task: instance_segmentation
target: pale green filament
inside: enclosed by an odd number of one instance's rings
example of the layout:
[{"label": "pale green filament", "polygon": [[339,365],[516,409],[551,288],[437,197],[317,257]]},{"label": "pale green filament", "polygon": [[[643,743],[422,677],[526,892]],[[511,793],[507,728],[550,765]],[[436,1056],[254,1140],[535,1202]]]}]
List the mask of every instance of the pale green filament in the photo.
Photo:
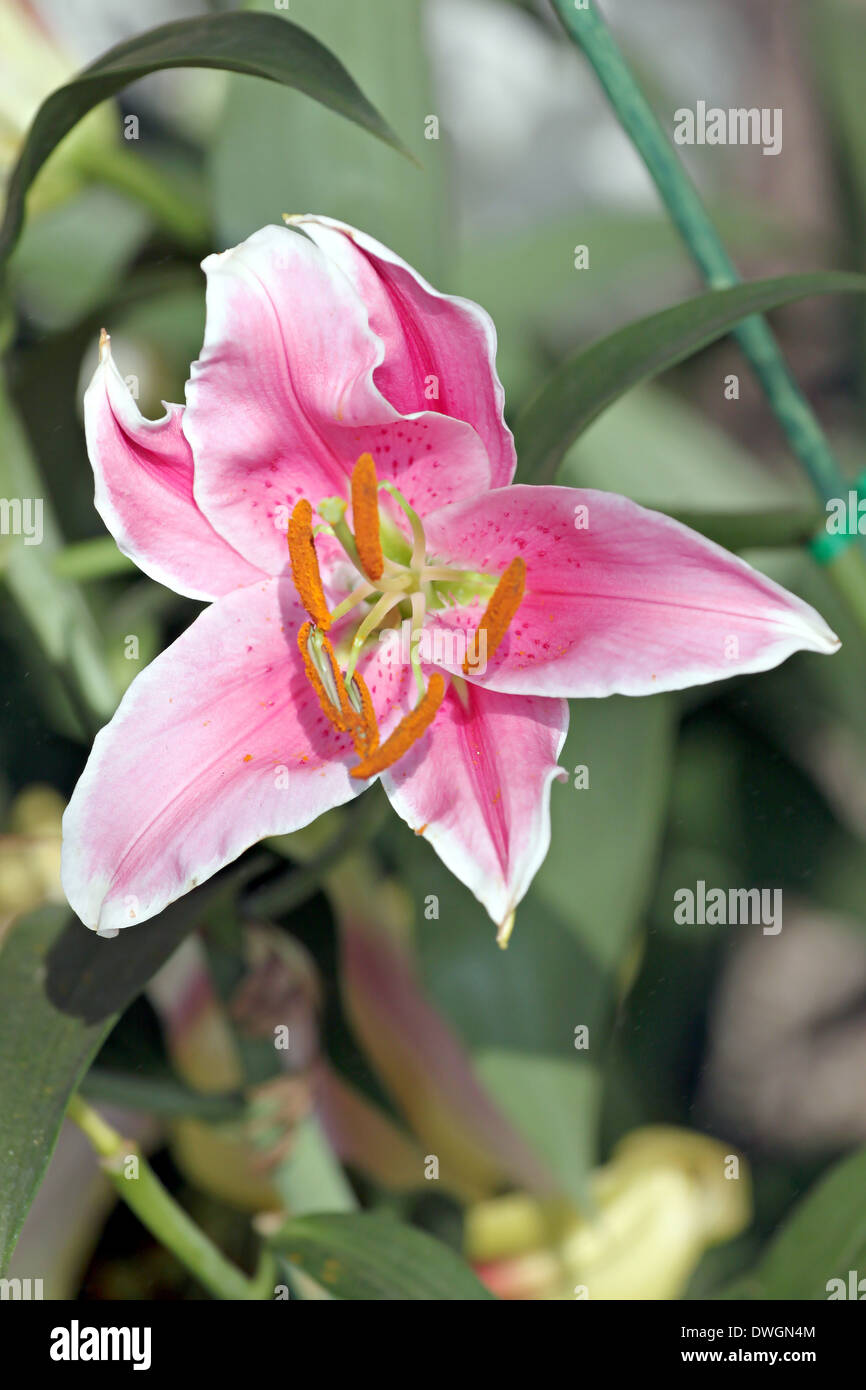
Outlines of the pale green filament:
[{"label": "pale green filament", "polygon": [[421,668],[420,647],[420,639],[424,624],[426,613],[426,602],[424,593],[417,591],[411,595],[412,617],[410,643],[410,660],[419,694],[422,698],[426,691],[426,686]]},{"label": "pale green filament", "polygon": [[364,600],[377,592],[373,585],[365,581],[356,587],[331,613],[332,623],[344,616]]},{"label": "pale green filament", "polygon": [[360,624],[353,638],[345,675],[347,681],[351,679],[365,641],[370,634],[377,629],[388,612],[401,602],[406,593],[397,593],[384,593],[378,602]]},{"label": "pale green filament", "polygon": [[413,538],[413,547],[409,566],[416,572],[422,570],[426,562],[426,539],[421,519],[393,483],[387,482],[379,482],[379,489],[387,491],[400,505],[410,522]]},{"label": "pale green filament", "polygon": [[391,578],[378,580],[373,584],[365,580],[359,585],[331,612],[331,620],[335,622],[363,601],[377,594],[395,594],[401,596],[405,595],[412,587],[412,576],[403,573]]}]

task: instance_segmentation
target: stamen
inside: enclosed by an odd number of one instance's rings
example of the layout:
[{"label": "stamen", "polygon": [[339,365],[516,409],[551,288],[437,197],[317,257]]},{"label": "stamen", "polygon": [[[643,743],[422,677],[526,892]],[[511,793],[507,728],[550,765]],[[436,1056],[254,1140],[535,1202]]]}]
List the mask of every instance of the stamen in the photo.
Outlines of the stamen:
[{"label": "stamen", "polygon": [[315,628],[311,622],[307,622],[299,629],[298,644],[307,676],[317,695],[322,709],[334,728],[341,732],[350,731],[356,717],[350,703],[338,662],[329,638]]},{"label": "stamen", "polygon": [[[486,633],[486,654],[488,659],[493,656],[501,643],[522,600],[525,589],[526,565],[522,557],[517,556],[511,562],[499,580],[478,625],[477,634]],[[464,676],[471,670],[468,652],[463,664]]]},{"label": "stamen", "polygon": [[351,776],[360,779],[365,779],[376,775],[395,763],[422,737],[432,722],[445,694],[445,680],[437,671],[432,676],[427,690],[415,708],[407,714],[386,741],[351,770]]},{"label": "stamen", "polygon": [[365,642],[368,636],[377,629],[389,611],[403,601],[405,594],[402,590],[397,592],[384,592],[374,607],[370,610],[357,629],[353,638],[346,670],[346,678],[351,679]]},{"label": "stamen", "polygon": [[364,571],[371,580],[378,580],[384,572],[384,560],[379,529],[378,484],[374,461],[370,453],[363,453],[357,461],[351,477],[351,491],[355,542]]},{"label": "stamen", "polygon": [[336,621],[357,606],[367,598],[376,592],[372,585],[362,582],[331,613],[332,623]]},{"label": "stamen", "polygon": [[355,672],[348,687],[350,698],[355,690],[360,698],[360,706],[353,735],[356,750],[360,758],[365,759],[379,747],[379,731],[369,689],[360,673]]},{"label": "stamen", "polygon": [[425,690],[425,684],[421,666],[421,660],[419,648],[420,637],[423,630],[426,613],[426,601],[423,593],[417,592],[411,595],[411,610],[412,614],[410,638],[410,662],[420,696],[423,697]]},{"label": "stamen", "polygon": [[322,585],[312,530],[312,509],[309,501],[302,497],[297,503],[290,517],[287,536],[294,584],[303,606],[319,630],[327,631],[331,623]]},{"label": "stamen", "polygon": [[330,639],[307,621],[298,633],[298,643],[307,676],[317,695],[323,711],[336,731],[350,733],[358,756],[364,760],[379,747],[379,733],[373,705],[369,690],[362,676],[356,673],[348,684],[344,680]]}]

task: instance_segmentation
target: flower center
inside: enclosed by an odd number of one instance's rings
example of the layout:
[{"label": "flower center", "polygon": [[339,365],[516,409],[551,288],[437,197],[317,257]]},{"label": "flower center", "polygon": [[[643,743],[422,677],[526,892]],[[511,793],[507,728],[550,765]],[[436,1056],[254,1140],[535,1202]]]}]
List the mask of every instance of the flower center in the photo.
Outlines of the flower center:
[{"label": "flower center", "polygon": [[[295,589],[310,620],[299,629],[298,642],[306,673],[327,718],[336,730],[350,734],[360,761],[351,770],[352,776],[362,780],[377,775],[402,757],[427,731],[445,694],[445,679],[437,671],[425,682],[418,641],[429,610],[484,597],[486,605],[475,636],[482,636],[488,657],[498,648],[522,599],[525,586],[525,562],[517,556],[500,576],[430,564],[422,521],[393,483],[378,481],[373,457],[367,452],[358,459],[350,479],[354,535],[345,520],[347,501],[340,497],[326,498],[317,509],[323,523],[314,528],[312,506],[304,497],[297,502],[289,522],[287,537]],[[411,624],[409,655],[419,694],[418,702],[382,744],[370,694],[356,665],[366,645],[385,628],[391,628],[408,619]],[[328,609],[316,555],[315,535],[323,532],[338,540],[357,572],[359,583],[332,612]],[[367,610],[350,637],[339,644],[339,654],[327,634],[337,620],[363,606]],[[411,544],[392,520],[380,514],[378,493],[386,490],[406,515],[411,531]],[[468,656],[463,664],[464,675],[471,669]]]}]

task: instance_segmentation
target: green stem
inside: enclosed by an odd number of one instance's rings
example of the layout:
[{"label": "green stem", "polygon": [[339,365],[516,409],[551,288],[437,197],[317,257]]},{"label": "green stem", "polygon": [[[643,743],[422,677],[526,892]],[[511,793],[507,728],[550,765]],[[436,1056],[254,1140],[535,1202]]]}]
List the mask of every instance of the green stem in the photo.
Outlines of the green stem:
[{"label": "green stem", "polygon": [[246,1296],[247,1301],[253,1300],[268,1301],[273,1299],[275,1286],[278,1281],[278,1269],[276,1257],[268,1247],[263,1246],[260,1252],[258,1266],[249,1286],[250,1291]]},{"label": "green stem", "polygon": [[[124,1138],[78,1096],[73,1096],[67,1108],[67,1115],[83,1132],[100,1158],[101,1166],[122,1199],[157,1240],[173,1253],[208,1291],[223,1300],[246,1301],[271,1297],[273,1285],[267,1277],[272,1271],[270,1265],[261,1265],[255,1277],[250,1281],[229,1261],[171,1197],[134,1144]],[[127,1177],[124,1173],[129,1157],[136,1157],[137,1177]]]},{"label": "green stem", "polygon": [[840,550],[826,566],[828,573],[832,579],[837,591],[847,602],[848,608],[857,620],[862,630],[866,632],[866,569],[863,552],[856,544],[850,543]]},{"label": "green stem", "polygon": [[[742,281],[689,177],[592,0],[585,9],[575,9],[574,0],[553,0],[567,33],[582,49],[600,81],[623,128],[641,156],[673,220],[709,287],[720,289],[732,287]],[[769,327],[763,317],[753,316],[743,322],[734,332],[752,366],[785,433],[822,498],[837,497],[842,483],[840,470],[818,422],[799,389]]]},{"label": "green stem", "polygon": [[209,219],[189,196],[175,182],[173,178],[132,148],[122,146],[93,150],[87,145],[80,153],[77,160],[78,166],[88,178],[107,185],[131,197],[148,208],[157,223],[184,247],[198,252],[207,242],[209,233]]},{"label": "green stem", "polygon": [[[567,33],[583,51],[594,70],[622,126],[641,158],[692,257],[710,288],[723,289],[740,283],[740,278],[693,183],[676,154],[666,134],[636,82],[624,58],[593,0],[586,0],[585,8],[577,8],[575,0],[552,0]],[[751,315],[733,332],[757,377],[775,415],[822,501],[843,496],[847,485],[830,446],[815,415],[798,386],[765,318]],[[862,550],[849,547],[842,576],[838,559],[827,566],[828,572],[850,601],[856,588],[866,593],[866,559]],[[859,621],[866,628],[862,592],[854,605]]]}]

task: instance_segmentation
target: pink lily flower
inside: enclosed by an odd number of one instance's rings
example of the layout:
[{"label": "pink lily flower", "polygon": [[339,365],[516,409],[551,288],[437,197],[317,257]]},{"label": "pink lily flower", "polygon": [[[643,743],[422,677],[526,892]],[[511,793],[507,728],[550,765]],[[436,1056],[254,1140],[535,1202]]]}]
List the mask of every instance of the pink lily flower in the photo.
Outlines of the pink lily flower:
[{"label": "pink lily flower", "polygon": [[64,817],[63,883],[70,902],[85,924],[103,934],[146,920],[266,836],[293,831],[356,796],[378,775],[397,813],[428,841],[496,921],[502,943],[549,843],[549,796],[568,722],[567,697],[639,696],[771,668],[799,649],[832,653],[839,641],[812,608],[738,559],[671,519],[612,494],[554,486],[510,486],[516,460],[494,363],[495,331],[487,314],[470,301],[438,293],[397,256],[371,238],[326,218],[301,217],[285,228],[267,226],[235,249],[207,258],[207,328],[183,406],[171,404],[158,422],[142,419],[113,362],[107,337],[85,403],[88,447],[96,478],[95,505],[121,549],[155,580],[209,604],[184,634],[135,679],[95,746]]}]

